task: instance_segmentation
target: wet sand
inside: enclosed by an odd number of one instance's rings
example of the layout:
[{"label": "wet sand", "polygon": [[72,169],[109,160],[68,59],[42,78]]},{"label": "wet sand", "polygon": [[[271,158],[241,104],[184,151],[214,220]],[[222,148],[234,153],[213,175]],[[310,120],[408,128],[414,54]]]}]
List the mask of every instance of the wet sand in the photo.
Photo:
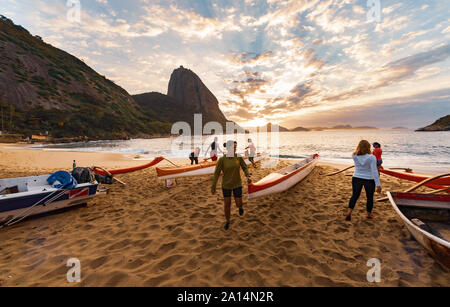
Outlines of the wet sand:
[{"label": "wet sand", "polygon": [[[366,264],[370,258],[380,258],[382,267],[381,282],[377,286],[450,286],[450,273],[440,266],[411,236],[388,202],[375,204],[375,220],[365,220],[365,196],[363,192],[351,222],[344,222],[344,215],[351,193],[351,176],[341,174],[331,178],[322,176],[341,168],[322,163],[304,181],[285,193],[261,198],[245,202],[245,215],[240,217],[234,204],[232,210],[232,223],[229,231],[223,231],[224,222],[222,196],[210,194],[211,176],[178,179],[176,187],[168,190],[161,181],[157,181],[154,168],[117,177],[127,183],[126,187],[117,184],[110,187],[110,194],[99,196],[86,207],[76,208],[66,212],[28,220],[10,228],[0,229],[0,285],[5,286],[261,286],[376,286],[367,282],[366,274],[369,269]],[[146,162],[130,161],[133,157],[116,154],[82,153],[11,149],[0,145],[0,178],[43,174],[58,170],[71,168],[73,159],[81,166],[97,165],[109,168],[135,166]],[[81,261],[81,284],[71,284],[66,281],[67,260],[74,257]],[[383,190],[400,191],[412,185],[382,175]],[[253,180],[258,180],[274,170],[250,168]],[[284,160],[276,167],[279,169],[293,162]]]}]

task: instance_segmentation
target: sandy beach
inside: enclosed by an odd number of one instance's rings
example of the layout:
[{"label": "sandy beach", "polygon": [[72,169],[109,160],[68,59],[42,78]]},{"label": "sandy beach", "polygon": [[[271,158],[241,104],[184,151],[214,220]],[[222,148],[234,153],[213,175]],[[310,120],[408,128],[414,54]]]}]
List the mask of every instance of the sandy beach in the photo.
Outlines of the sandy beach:
[{"label": "sandy beach", "polygon": [[[15,226],[0,230],[0,286],[259,286],[450,286],[450,273],[441,266],[413,239],[388,202],[375,204],[375,220],[365,220],[365,194],[359,200],[352,222],[344,222],[344,215],[351,193],[351,172],[332,177],[323,177],[341,167],[321,163],[304,181],[285,193],[249,201],[245,199],[245,216],[239,217],[236,207],[232,206],[232,223],[229,231],[223,231],[224,218],[221,192],[214,196],[210,194],[211,176],[178,179],[176,187],[167,190],[162,181],[157,180],[154,168],[117,177],[128,185],[111,185],[109,194],[99,196],[86,207],[76,208],[63,213],[27,220]],[[102,166],[109,169],[143,164],[143,161],[132,161],[132,157],[116,154],[32,150],[0,145],[0,178],[37,175],[65,169],[70,170],[74,159],[79,166]],[[380,258],[382,267],[381,284],[371,284],[366,281],[367,261],[371,258]],[[81,261],[81,284],[71,284],[66,281],[67,260],[74,257]],[[384,191],[399,191],[413,185],[381,175]],[[274,170],[250,168],[253,180],[258,180]],[[282,160],[276,168],[287,166],[292,161]]]}]

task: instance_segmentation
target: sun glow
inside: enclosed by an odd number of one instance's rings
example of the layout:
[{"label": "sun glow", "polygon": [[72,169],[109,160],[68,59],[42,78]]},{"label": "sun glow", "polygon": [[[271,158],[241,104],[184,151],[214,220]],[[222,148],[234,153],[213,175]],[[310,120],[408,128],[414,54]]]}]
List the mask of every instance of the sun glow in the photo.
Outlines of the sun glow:
[{"label": "sun glow", "polygon": [[268,121],[264,118],[256,118],[256,119],[249,121],[246,122],[241,125],[244,127],[259,127],[264,126],[268,124]]}]

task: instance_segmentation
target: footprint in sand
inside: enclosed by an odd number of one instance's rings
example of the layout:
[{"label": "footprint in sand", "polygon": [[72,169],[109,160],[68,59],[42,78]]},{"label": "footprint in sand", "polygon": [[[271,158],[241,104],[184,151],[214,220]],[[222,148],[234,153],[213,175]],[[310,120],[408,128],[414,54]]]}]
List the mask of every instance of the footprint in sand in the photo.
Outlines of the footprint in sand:
[{"label": "footprint in sand", "polygon": [[140,259],[138,259],[134,260],[130,259],[128,264],[126,266],[127,269],[129,269],[133,270],[138,268],[147,263]]},{"label": "footprint in sand", "polygon": [[122,249],[130,245],[131,241],[129,239],[125,239],[116,243],[115,243],[109,247],[108,246],[108,250],[115,250]]},{"label": "footprint in sand", "polygon": [[159,256],[167,254],[167,253],[175,248],[178,244],[178,242],[171,242],[169,243],[168,243],[161,245],[157,251],[157,255]]},{"label": "footprint in sand", "polygon": [[120,283],[125,284],[125,282],[129,279],[129,275],[123,272],[117,271],[109,275],[112,276],[106,283],[105,286],[110,287],[118,286]]},{"label": "footprint in sand", "polygon": [[162,285],[160,284],[172,278],[170,274],[164,274],[156,277],[153,277],[144,282],[144,286],[147,287],[154,287]]},{"label": "footprint in sand", "polygon": [[158,263],[155,267],[162,271],[164,271],[170,268],[181,259],[184,257],[181,255],[173,255],[164,259]]},{"label": "footprint in sand", "polygon": [[108,262],[109,258],[108,256],[102,256],[88,262],[88,267],[95,269],[103,265]]}]

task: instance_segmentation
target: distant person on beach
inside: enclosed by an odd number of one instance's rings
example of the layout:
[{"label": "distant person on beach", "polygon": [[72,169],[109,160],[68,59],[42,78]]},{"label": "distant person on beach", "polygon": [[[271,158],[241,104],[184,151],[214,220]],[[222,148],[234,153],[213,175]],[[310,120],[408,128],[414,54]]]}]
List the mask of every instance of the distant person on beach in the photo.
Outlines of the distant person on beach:
[{"label": "distant person on beach", "polygon": [[376,158],[377,162],[377,167],[380,168],[382,166],[383,162],[382,157],[382,153],[383,153],[381,148],[381,144],[377,142],[376,141],[373,145],[374,149],[373,154]]},{"label": "distant person on beach", "polygon": [[224,198],[224,210],[226,221],[225,230],[228,230],[231,222],[231,212],[232,194],[239,209],[239,215],[243,216],[244,213],[242,195],[242,184],[240,170],[242,169],[250,184],[251,180],[244,158],[236,156],[237,142],[231,141],[226,142],[227,153],[226,156],[220,158],[216,166],[211,192],[214,196],[216,193],[216,188],[218,179],[221,173],[223,173],[222,184],[222,190]]},{"label": "distant person on beach", "polygon": [[222,154],[223,153],[219,146],[218,141],[218,137],[215,137],[214,142],[210,144],[210,145],[206,151],[205,154],[205,158],[210,150],[210,159],[213,161],[217,161],[218,159],[218,154],[219,150]]},{"label": "distant person on beach", "polygon": [[374,219],[372,213],[374,201],[374,196],[375,190],[380,194],[382,191],[377,165],[376,157],[371,153],[371,146],[369,142],[362,139],[353,155],[353,159],[355,164],[355,170],[352,182],[353,194],[350,200],[348,212],[346,216],[346,221],[351,221],[351,215],[356,205],[356,203],[360,196],[363,186],[366,192],[367,200],[366,210],[367,208],[367,219]]},{"label": "distant person on beach", "polygon": [[249,146],[245,148],[250,150],[249,156],[249,160],[252,164],[255,169],[257,167],[255,161],[254,163],[254,158],[256,154],[256,148],[253,142],[252,143],[252,139],[248,139]]},{"label": "distant person on beach", "polygon": [[199,164],[198,159],[198,158],[200,154],[200,148],[197,147],[190,155],[191,165],[193,165],[195,161],[195,164]]}]

